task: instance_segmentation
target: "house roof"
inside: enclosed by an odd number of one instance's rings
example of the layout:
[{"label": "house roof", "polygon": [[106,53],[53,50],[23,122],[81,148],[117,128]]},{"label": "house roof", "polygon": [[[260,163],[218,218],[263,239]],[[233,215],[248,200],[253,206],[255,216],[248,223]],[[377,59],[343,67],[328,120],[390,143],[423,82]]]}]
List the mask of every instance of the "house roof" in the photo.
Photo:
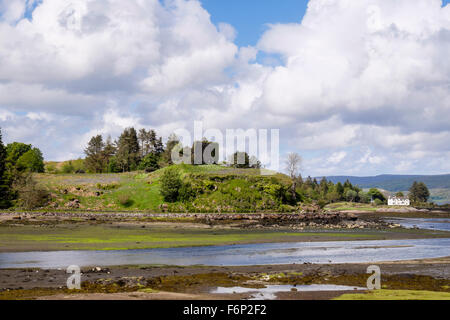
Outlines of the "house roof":
[{"label": "house roof", "polygon": [[400,197],[393,196],[389,197],[389,199],[394,200],[409,200],[409,198],[407,197]]}]

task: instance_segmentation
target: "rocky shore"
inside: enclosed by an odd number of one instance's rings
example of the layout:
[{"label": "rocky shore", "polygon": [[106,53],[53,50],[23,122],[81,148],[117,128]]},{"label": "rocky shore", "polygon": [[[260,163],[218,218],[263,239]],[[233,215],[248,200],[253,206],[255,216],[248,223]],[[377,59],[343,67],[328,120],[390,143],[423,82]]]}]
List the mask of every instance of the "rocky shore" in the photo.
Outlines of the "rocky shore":
[{"label": "rocky shore", "polygon": [[294,213],[266,213],[244,214],[216,214],[170,213],[162,214],[158,213],[116,212],[112,213],[108,212],[97,213],[89,212],[66,211],[68,212],[0,212],[0,220],[12,220],[18,223],[23,223],[36,221],[58,221],[63,222],[68,220],[72,221],[97,223],[106,222],[176,222],[181,223],[185,222],[205,224],[212,226],[219,225],[228,225],[243,228],[269,228],[286,227],[298,230],[306,228],[345,229],[360,229],[369,228],[373,229],[386,228],[392,228],[401,227],[398,225],[384,222],[381,218],[373,217],[362,219],[355,214],[350,212],[316,212]]},{"label": "rocky shore", "polygon": [[[139,299],[174,299],[181,298],[190,300],[195,299],[247,299],[248,295],[236,293],[225,295],[212,294],[211,290],[218,287],[235,287],[262,288],[268,285],[293,285],[328,284],[361,287],[365,287],[368,276],[366,272],[368,264],[303,264],[235,267],[220,267],[122,266],[108,268],[92,267],[81,269],[82,290],[69,292],[65,286],[68,275],[65,270],[21,269],[0,269],[0,299],[110,299],[133,299],[133,295],[138,295]],[[449,258],[393,262],[378,262],[382,272],[381,281],[383,288],[394,290],[427,290],[439,292],[450,292]],[[278,299],[327,299],[339,296],[344,292],[304,292],[293,290],[289,293],[281,293],[277,295]]]}]

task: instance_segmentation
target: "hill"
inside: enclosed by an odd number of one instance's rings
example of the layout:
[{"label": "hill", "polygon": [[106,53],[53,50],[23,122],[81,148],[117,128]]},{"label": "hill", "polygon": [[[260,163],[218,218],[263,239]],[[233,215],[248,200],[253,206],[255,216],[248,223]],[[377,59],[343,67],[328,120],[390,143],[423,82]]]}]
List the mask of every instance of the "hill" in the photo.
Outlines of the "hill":
[{"label": "hill", "polygon": [[195,196],[188,201],[172,203],[165,202],[160,193],[160,179],[167,167],[151,173],[136,172],[115,174],[36,174],[35,178],[39,185],[51,193],[50,209],[77,209],[102,211],[106,210],[117,211],[134,211],[141,210],[153,212],[169,211],[174,213],[179,212],[234,212],[285,211],[289,206],[285,205],[285,194],[290,184],[290,179],[286,175],[276,174],[268,176],[262,175],[259,169],[237,169],[215,165],[198,166],[184,165],[178,165],[178,169],[184,182],[189,183],[195,192]]},{"label": "hill", "polygon": [[343,184],[347,179],[353,184],[365,189],[370,188],[376,188],[383,189],[390,192],[406,191],[410,188],[414,181],[420,181],[425,183],[430,190],[431,196],[431,201],[441,204],[450,203],[450,174],[444,175],[382,175],[370,177],[340,176],[331,176],[326,178],[334,183],[342,182]]},{"label": "hill", "polygon": [[404,191],[409,189],[414,181],[419,181],[423,182],[431,189],[450,189],[450,173],[445,175],[382,175],[371,177],[340,176],[331,176],[326,178],[334,183],[340,182],[343,183],[348,179],[353,184],[355,184],[362,188],[381,188],[391,192]]}]

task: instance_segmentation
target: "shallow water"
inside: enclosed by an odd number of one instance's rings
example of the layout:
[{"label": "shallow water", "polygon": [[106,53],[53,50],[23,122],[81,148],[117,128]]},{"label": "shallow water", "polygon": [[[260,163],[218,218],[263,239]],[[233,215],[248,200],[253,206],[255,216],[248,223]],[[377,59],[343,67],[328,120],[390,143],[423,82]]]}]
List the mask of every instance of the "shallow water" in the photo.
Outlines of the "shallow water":
[{"label": "shallow water", "polygon": [[335,285],[320,285],[315,284],[311,285],[299,285],[295,286],[291,285],[268,285],[264,288],[260,288],[256,289],[255,288],[233,287],[229,288],[223,287],[219,287],[211,291],[211,293],[216,294],[222,294],[245,293],[251,293],[249,300],[272,300],[276,299],[276,293],[283,292],[289,292],[293,290],[298,291],[340,291],[363,290],[367,290],[367,288],[356,287]]},{"label": "shallow water", "polygon": [[226,266],[262,265],[275,264],[330,263],[362,263],[369,262],[407,260],[450,256],[450,238],[444,239],[395,240],[357,241],[313,242],[258,244],[181,248],[137,250],[103,251],[67,251],[45,252],[0,253],[0,268],[47,268],[51,269],[66,268],[70,265],[87,266],[140,265],[156,264],[186,266],[193,265]]},{"label": "shallow water", "polygon": [[416,227],[420,229],[438,230],[443,231],[450,231],[450,219],[442,218],[426,219],[428,218],[392,218],[385,221],[399,224],[406,228],[414,228]]}]

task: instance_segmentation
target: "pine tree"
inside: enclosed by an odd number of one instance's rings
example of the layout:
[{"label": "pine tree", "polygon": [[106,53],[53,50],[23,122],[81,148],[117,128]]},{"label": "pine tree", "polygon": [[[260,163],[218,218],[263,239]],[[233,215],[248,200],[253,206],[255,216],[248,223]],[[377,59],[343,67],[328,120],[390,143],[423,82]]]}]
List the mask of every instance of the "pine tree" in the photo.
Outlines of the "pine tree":
[{"label": "pine tree", "polygon": [[88,170],[95,173],[99,173],[103,172],[105,165],[103,154],[104,149],[105,145],[103,139],[101,135],[96,136],[92,137],[88,144],[88,145],[84,152],[86,153],[85,165]]},{"label": "pine tree", "polygon": [[140,150],[139,143],[136,131],[134,128],[127,128],[121,135],[117,143],[117,152],[116,157],[118,163],[124,172],[137,169],[140,159]]},{"label": "pine tree", "polygon": [[115,155],[116,151],[116,147],[112,141],[111,136],[108,136],[107,140],[106,141],[105,146],[103,149],[103,155],[107,160],[111,157]]}]

